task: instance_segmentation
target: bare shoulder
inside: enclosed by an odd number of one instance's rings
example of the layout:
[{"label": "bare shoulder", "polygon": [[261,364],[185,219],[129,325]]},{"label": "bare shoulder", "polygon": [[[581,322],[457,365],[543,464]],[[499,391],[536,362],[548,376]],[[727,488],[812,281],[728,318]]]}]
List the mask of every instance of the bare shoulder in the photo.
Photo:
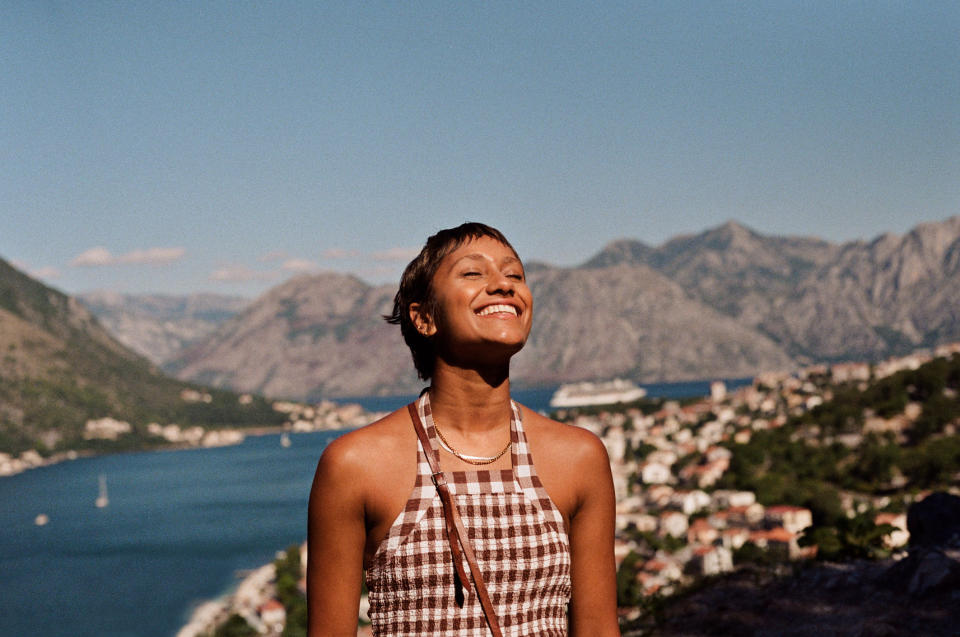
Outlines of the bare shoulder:
[{"label": "bare shoulder", "polygon": [[405,409],[399,409],[370,424],[339,436],[328,444],[320,458],[317,471],[318,478],[322,475],[335,481],[366,481],[370,479],[376,480],[381,471],[389,472],[396,469],[392,465],[408,458],[410,445],[415,445],[409,418]]},{"label": "bare shoulder", "polygon": [[559,422],[542,415],[524,406],[521,406],[524,427],[534,452],[539,451],[541,456],[562,458],[566,463],[595,465],[599,463],[603,466],[609,463],[606,450],[601,440],[589,430],[577,426]]}]

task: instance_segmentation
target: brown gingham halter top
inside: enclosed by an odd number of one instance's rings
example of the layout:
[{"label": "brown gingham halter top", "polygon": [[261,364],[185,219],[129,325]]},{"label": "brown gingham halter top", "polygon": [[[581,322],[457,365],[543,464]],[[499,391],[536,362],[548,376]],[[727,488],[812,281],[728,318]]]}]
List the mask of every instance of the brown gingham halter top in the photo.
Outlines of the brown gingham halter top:
[{"label": "brown gingham halter top", "polygon": [[[561,513],[549,498],[534,468],[517,405],[511,402],[512,469],[444,472],[480,567],[504,636],[567,636],[567,609],[571,591],[569,543]],[[426,450],[418,441],[418,470],[415,485],[403,511],[398,515],[365,571],[369,598],[369,612],[374,635],[381,637],[486,637],[490,634],[476,592],[467,585],[463,607],[455,601],[454,569],[445,527],[441,501],[434,486],[426,452],[439,459],[436,429],[431,416],[429,396],[426,392],[416,404],[432,448]]]}]

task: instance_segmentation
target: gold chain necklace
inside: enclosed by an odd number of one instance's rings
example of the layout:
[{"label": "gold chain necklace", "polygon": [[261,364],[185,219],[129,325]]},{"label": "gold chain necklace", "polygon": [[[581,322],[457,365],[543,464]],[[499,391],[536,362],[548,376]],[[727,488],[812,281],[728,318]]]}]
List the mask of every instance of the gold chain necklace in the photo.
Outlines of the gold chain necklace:
[{"label": "gold chain necklace", "polygon": [[507,445],[497,454],[491,457],[484,457],[467,455],[454,450],[450,444],[443,435],[435,415],[433,419],[434,426],[439,436],[443,448],[464,462],[474,465],[486,465],[491,464],[503,456],[512,446],[512,439],[508,441]]}]

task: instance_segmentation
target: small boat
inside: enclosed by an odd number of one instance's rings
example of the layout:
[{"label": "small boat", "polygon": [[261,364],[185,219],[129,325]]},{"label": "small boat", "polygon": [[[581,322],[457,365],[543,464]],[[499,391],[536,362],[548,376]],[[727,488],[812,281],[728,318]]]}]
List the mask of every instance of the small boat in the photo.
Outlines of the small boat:
[{"label": "small boat", "polygon": [[35,525],[42,526],[46,525],[49,521],[49,515],[42,513],[37,515],[34,521]]},{"label": "small boat", "polygon": [[291,446],[291,440],[288,434],[285,432],[281,434],[280,443],[282,447],[286,448]]},{"label": "small boat", "polygon": [[96,499],[95,504],[97,508],[104,508],[108,506],[109,502],[107,491],[106,480],[105,475],[100,474],[99,479],[99,493]]}]

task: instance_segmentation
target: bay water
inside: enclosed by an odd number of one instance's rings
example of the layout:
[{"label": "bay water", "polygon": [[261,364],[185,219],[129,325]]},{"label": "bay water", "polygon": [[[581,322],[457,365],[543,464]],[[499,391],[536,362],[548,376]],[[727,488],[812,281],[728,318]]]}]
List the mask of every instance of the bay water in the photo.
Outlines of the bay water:
[{"label": "bay water", "polygon": [[[340,432],[292,434],[290,447],[282,447],[278,435],[250,436],[240,445],[220,448],[121,454],[68,461],[0,479],[0,635],[7,637],[172,637],[186,621],[197,603],[222,595],[238,583],[238,575],[273,560],[276,552],[306,539],[306,504],[316,462],[327,442]],[[109,506],[95,507],[100,474],[106,477]],[[37,514],[46,514],[50,521],[42,527],[34,523]]]}]

